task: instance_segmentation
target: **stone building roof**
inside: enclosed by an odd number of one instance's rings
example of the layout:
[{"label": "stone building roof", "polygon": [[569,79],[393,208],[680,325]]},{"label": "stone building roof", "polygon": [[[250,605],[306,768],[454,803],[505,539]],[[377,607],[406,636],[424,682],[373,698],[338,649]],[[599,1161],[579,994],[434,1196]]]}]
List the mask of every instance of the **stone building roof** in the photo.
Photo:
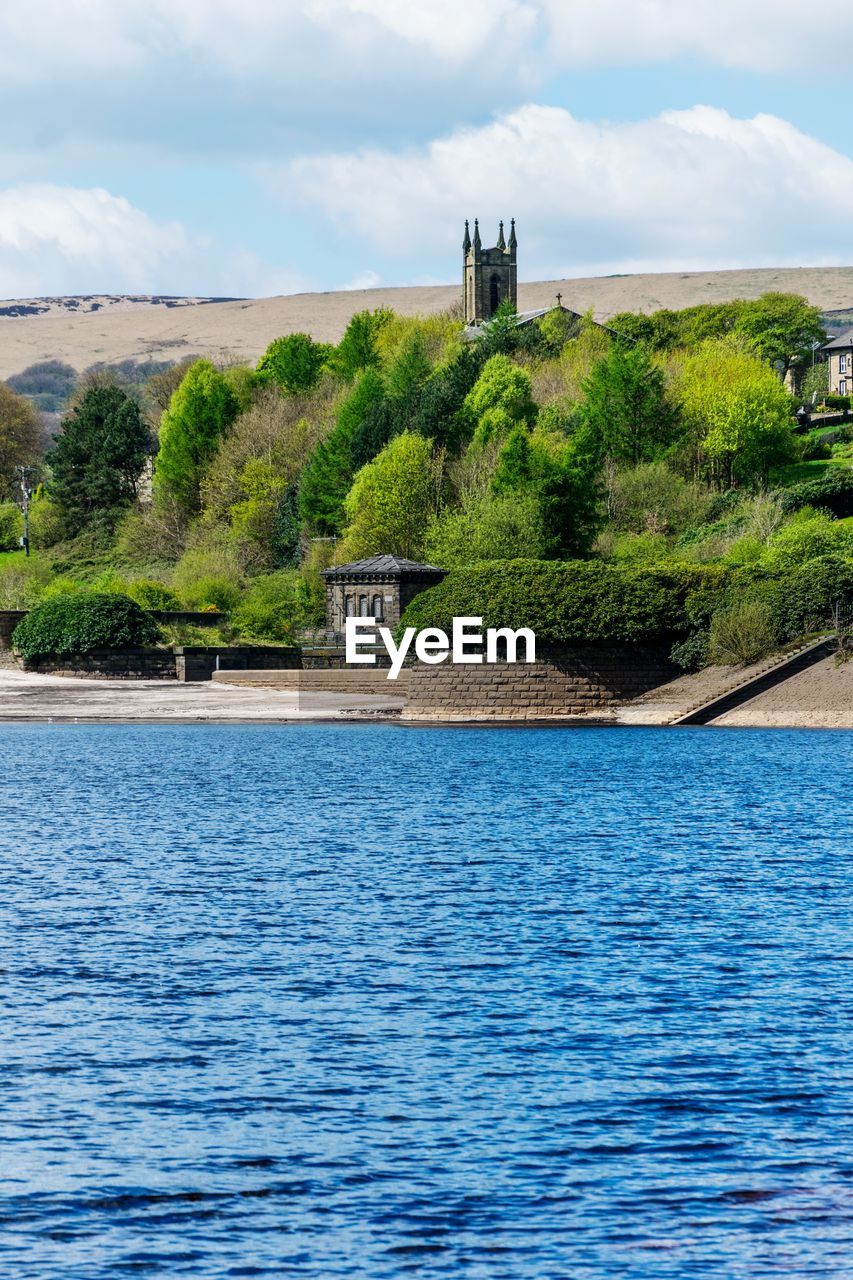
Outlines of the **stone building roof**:
[{"label": "stone building roof", "polygon": [[853,347],[853,327],[846,330],[836,337],[826,343],[822,348],[823,351],[829,351],[841,349],[845,350]]},{"label": "stone building roof", "polygon": [[415,577],[423,575],[443,575],[445,571],[435,566],[420,563],[392,555],[377,555],[362,560],[324,570],[323,574],[327,579],[336,580],[360,578],[377,578]]}]

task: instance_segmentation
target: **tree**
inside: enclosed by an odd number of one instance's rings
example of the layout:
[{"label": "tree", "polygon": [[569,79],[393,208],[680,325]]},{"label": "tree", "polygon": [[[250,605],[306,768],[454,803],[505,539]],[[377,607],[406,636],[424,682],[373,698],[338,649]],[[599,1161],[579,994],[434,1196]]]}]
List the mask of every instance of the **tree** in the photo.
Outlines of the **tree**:
[{"label": "tree", "polygon": [[340,532],[344,518],[343,503],[357,470],[376,455],[390,439],[391,427],[387,412],[384,384],[377,371],[369,368],[362,372],[352,391],[341,404],[334,429],[313,451],[300,477],[298,505],[301,518],[319,534],[329,536]]},{"label": "tree", "polygon": [[135,501],[140,478],[151,449],[150,437],[137,401],[113,384],[91,385],[70,413],[63,419],[60,432],[45,459],[53,475],[47,491],[58,507],[67,533],[73,536],[95,523],[113,526],[121,510]]},{"label": "tree", "polygon": [[585,399],[582,409],[583,427],[603,456],[634,463],[649,460],[667,446],[673,435],[675,412],[667,399],[664,371],[654,362],[645,344],[612,343],[603,359],[596,363],[583,385]]},{"label": "tree", "polygon": [[442,458],[433,451],[432,442],[412,432],[404,432],[389,443],[376,458],[358,472],[345,502],[347,523],[342,551],[346,559],[356,559],[380,553],[394,554],[413,559],[423,558],[426,532],[437,510],[442,472]]},{"label": "tree", "polygon": [[287,393],[302,393],[310,391],[316,383],[332,348],[325,344],[316,343],[307,333],[294,333],[276,339],[269,345],[257,365],[257,373],[261,381],[274,383]]},{"label": "tree", "polygon": [[507,435],[516,424],[532,424],[536,415],[536,407],[532,397],[532,385],[530,375],[505,355],[497,354],[488,359],[476,383],[465,400],[465,408],[475,427],[474,440],[482,446],[491,438]]},{"label": "tree", "polygon": [[348,381],[355,377],[362,369],[378,366],[377,337],[382,327],[392,319],[393,312],[388,309],[379,308],[371,312],[366,310],[353,315],[341,341],[331,357],[330,362],[336,373]]},{"label": "tree", "polygon": [[475,384],[483,368],[486,355],[481,343],[471,343],[464,346],[452,360],[435,370],[422,386],[411,424],[412,428],[449,449],[455,449],[470,437],[471,423],[463,408],[467,396]]},{"label": "tree", "polygon": [[563,435],[538,428],[532,432],[519,425],[510,434],[500,452],[492,482],[492,490],[498,497],[515,495],[534,498],[539,505],[546,557],[567,557],[581,555],[587,552],[598,527],[598,487],[595,470],[576,455],[572,442]]},{"label": "tree", "polygon": [[238,415],[238,401],[226,378],[206,360],[200,360],[190,367],[173,396],[161,422],[159,449],[155,465],[154,488],[156,498],[175,501],[187,515],[194,515],[200,507],[200,484],[206,467],[215,453],[219,440]]},{"label": "tree", "polygon": [[824,343],[827,337],[818,308],[809,304],[806,299],[798,295],[779,292],[768,292],[758,299],[745,305],[735,327],[736,332],[748,338],[757,354],[764,360],[777,367],[783,378],[793,367],[804,367],[811,364],[813,346]]},{"label": "tree", "polygon": [[770,467],[794,457],[794,443],[788,395],[774,370],[732,338],[707,341],[684,360],[676,373],[676,385],[685,421],[693,440],[698,465],[705,468],[714,482],[723,487],[765,479]]},{"label": "tree", "polygon": [[0,382],[0,501],[16,500],[20,495],[18,467],[34,464],[41,455],[41,430],[38,415],[26,398],[14,393],[7,384]]}]

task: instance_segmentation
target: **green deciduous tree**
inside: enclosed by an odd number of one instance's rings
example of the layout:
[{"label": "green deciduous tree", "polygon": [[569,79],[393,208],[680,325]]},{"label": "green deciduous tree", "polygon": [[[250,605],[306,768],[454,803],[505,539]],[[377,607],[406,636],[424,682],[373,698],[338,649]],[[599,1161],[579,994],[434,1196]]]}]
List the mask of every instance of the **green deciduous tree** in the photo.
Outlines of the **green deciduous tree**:
[{"label": "green deciduous tree", "polygon": [[16,500],[20,495],[18,468],[23,465],[32,465],[41,455],[41,430],[38,415],[27,399],[15,393],[4,383],[0,381],[0,501]]},{"label": "green deciduous tree", "polygon": [[302,393],[310,391],[315,385],[332,350],[328,345],[317,343],[306,333],[294,333],[276,339],[270,344],[257,364],[257,373],[262,381],[275,383],[284,391],[290,393]]},{"label": "green deciduous tree", "polygon": [[518,424],[532,424],[536,416],[536,407],[532,397],[532,385],[530,375],[504,354],[496,354],[488,359],[477,381],[465,400],[465,409],[474,425],[474,440],[479,445],[484,445],[493,437],[500,439],[508,434]]},{"label": "green deciduous tree", "polygon": [[330,364],[338,375],[350,381],[363,369],[377,366],[379,362],[377,347],[377,338],[382,327],[392,319],[394,313],[387,309],[379,308],[373,311],[362,311],[352,316],[342,339],[330,358]]},{"label": "green deciduous tree", "polygon": [[735,331],[747,337],[756,353],[763,359],[777,367],[783,376],[793,367],[805,367],[811,364],[813,346],[827,341],[819,308],[809,304],[806,299],[798,295],[778,292],[768,292],[758,299],[743,306],[735,326]]},{"label": "green deciduous tree", "polygon": [[59,509],[67,534],[74,535],[93,522],[112,526],[122,510],[135,500],[139,481],[150,450],[150,436],[137,402],[118,387],[106,384],[91,386],[63,421],[60,432],[46,458],[52,474],[48,493]]},{"label": "green deciduous tree", "polygon": [[395,554],[414,559],[422,558],[427,530],[438,508],[443,459],[434,453],[432,442],[413,432],[404,432],[388,444],[377,457],[358,472],[345,502],[347,523],[341,554],[346,559],[356,559],[380,553]]},{"label": "green deciduous tree", "polygon": [[614,342],[602,359],[595,364],[583,387],[585,397],[582,407],[583,430],[602,456],[633,463],[649,460],[666,448],[673,436],[676,416],[667,396],[664,372],[654,361],[647,347],[641,343],[631,345]]},{"label": "green deciduous tree", "polygon": [[236,418],[239,407],[237,398],[225,377],[206,360],[201,360],[192,365],[172,397],[169,408],[162,417],[154,481],[155,496],[178,503],[187,515],[196,514],[200,505],[200,484],[206,467],[214,455],[220,438]]},{"label": "green deciduous tree", "polygon": [[676,387],[685,421],[693,440],[698,465],[704,468],[718,485],[725,487],[766,478],[769,468],[793,457],[794,447],[788,395],[773,369],[733,338],[707,341],[683,361],[676,372]]}]

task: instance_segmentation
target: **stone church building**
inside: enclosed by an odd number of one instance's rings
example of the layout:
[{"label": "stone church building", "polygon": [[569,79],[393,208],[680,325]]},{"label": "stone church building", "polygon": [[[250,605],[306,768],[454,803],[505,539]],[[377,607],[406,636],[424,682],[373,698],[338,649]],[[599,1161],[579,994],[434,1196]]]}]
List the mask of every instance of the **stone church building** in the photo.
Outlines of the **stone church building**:
[{"label": "stone church building", "polygon": [[464,312],[466,325],[478,325],[488,321],[502,303],[507,299],[517,306],[517,242],[514,218],[511,222],[509,241],[504,240],[504,222],[500,223],[497,246],[483,249],[478,221],[475,219],[473,240],[466,220],[463,244],[463,272]]}]

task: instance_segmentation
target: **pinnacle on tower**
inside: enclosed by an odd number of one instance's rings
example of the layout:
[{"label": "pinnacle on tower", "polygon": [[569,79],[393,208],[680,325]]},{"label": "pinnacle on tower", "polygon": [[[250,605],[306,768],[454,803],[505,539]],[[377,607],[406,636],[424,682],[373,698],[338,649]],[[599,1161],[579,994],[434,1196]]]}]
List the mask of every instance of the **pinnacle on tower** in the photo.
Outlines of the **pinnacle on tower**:
[{"label": "pinnacle on tower", "polygon": [[469,252],[471,245],[471,240],[469,230],[469,223],[467,219],[465,221],[465,230],[463,242],[463,254],[467,254]]},{"label": "pinnacle on tower", "polygon": [[479,229],[478,219],[475,219],[473,246],[475,250],[480,250],[482,246]]},{"label": "pinnacle on tower", "polygon": [[517,240],[515,226],[515,220],[514,217],[511,221],[511,228],[509,240],[509,247],[511,251],[517,248]]},{"label": "pinnacle on tower", "polygon": [[504,224],[502,219],[499,224],[499,234],[496,247],[503,251],[506,249],[506,244],[504,234]]}]

